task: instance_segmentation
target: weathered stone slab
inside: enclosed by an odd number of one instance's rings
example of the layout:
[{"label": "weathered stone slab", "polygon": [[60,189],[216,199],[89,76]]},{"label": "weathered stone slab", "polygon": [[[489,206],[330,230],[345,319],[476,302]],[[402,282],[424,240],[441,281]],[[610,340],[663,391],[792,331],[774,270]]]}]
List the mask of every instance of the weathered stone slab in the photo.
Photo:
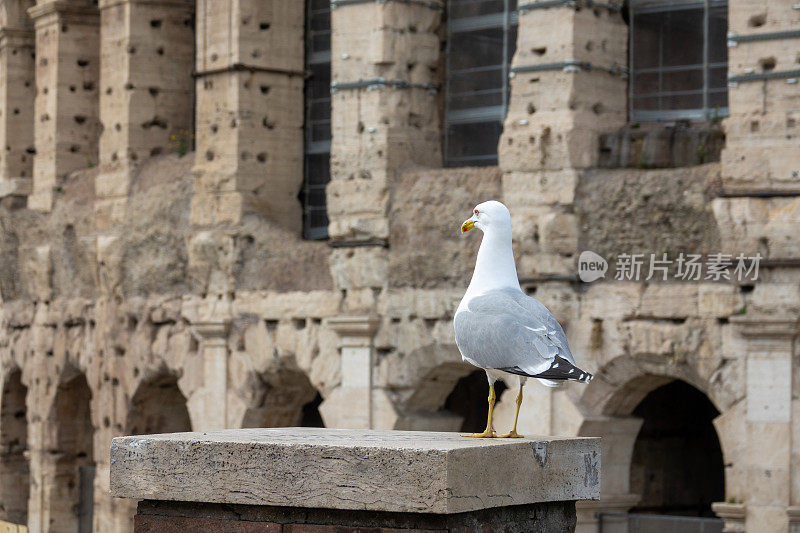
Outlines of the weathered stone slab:
[{"label": "weathered stone slab", "polygon": [[138,499],[321,508],[448,514],[505,506],[544,502],[598,499],[600,486],[600,439],[587,438],[465,439],[454,433],[282,428],[278,429],[248,429],[122,437],[114,438],[111,449],[111,491],[114,496]]}]

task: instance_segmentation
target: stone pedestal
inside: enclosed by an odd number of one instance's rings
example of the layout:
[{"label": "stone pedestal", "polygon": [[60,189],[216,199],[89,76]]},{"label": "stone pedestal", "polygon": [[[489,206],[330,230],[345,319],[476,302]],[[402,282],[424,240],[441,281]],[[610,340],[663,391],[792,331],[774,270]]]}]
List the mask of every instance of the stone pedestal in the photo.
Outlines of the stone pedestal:
[{"label": "stone pedestal", "polygon": [[136,519],[136,532],[173,531],[356,531],[364,527],[384,530],[489,531],[573,531],[575,523],[574,501],[599,498],[600,481],[600,439],[588,438],[465,439],[453,433],[337,430],[309,428],[284,428],[216,431],[114,438],[111,450],[111,491],[114,496],[142,500]]}]

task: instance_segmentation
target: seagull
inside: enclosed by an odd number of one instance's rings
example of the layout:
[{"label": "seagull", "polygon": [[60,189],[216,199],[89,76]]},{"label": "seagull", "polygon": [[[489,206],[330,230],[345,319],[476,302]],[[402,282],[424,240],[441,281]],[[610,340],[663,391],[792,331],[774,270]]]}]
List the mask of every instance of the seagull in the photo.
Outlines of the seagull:
[{"label": "seagull", "polygon": [[561,325],[542,303],[522,292],[518,280],[512,246],[512,234],[510,214],[506,206],[497,201],[487,201],[476,206],[471,217],[460,226],[463,234],[474,228],[482,230],[484,234],[478,253],[473,276],[454,316],[455,341],[464,361],[485,370],[489,384],[489,405],[487,425],[484,432],[463,436],[484,438],[499,437],[493,429],[492,418],[495,399],[494,382],[499,379],[506,381],[509,376],[519,376],[519,392],[516,398],[516,411],[513,429],[499,438],[518,438],[517,422],[522,401],[523,387],[528,377],[537,378],[544,386],[555,387],[567,381],[587,383],[594,377],[577,367]]}]

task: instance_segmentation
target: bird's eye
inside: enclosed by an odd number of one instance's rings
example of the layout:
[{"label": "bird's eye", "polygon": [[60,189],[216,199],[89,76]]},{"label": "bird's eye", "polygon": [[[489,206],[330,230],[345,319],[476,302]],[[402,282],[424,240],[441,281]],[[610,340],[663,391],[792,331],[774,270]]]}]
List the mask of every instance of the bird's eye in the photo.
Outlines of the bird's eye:
[{"label": "bird's eye", "polygon": [[476,209],[474,212],[475,215],[478,215],[479,213],[478,209],[477,211]]}]

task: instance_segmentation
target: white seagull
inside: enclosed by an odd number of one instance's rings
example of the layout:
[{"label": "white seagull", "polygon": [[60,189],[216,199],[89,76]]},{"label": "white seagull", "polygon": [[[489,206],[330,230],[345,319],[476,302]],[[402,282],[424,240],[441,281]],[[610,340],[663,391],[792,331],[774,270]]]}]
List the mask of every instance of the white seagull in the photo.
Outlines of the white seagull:
[{"label": "white seagull", "polygon": [[516,430],[524,384],[528,377],[537,378],[544,385],[554,387],[568,381],[588,382],[594,377],[576,366],[562,327],[548,309],[537,300],[523,293],[519,284],[512,247],[512,235],[510,215],[505,205],[496,201],[487,201],[475,207],[472,216],[461,225],[462,234],[476,227],[484,232],[471,282],[457,309],[454,319],[455,340],[464,361],[485,370],[490,385],[487,427],[483,433],[464,435],[472,437],[497,437],[491,422],[495,400],[494,382],[499,379],[506,381],[509,375],[518,375],[520,383],[513,429],[500,437],[521,437]]}]

